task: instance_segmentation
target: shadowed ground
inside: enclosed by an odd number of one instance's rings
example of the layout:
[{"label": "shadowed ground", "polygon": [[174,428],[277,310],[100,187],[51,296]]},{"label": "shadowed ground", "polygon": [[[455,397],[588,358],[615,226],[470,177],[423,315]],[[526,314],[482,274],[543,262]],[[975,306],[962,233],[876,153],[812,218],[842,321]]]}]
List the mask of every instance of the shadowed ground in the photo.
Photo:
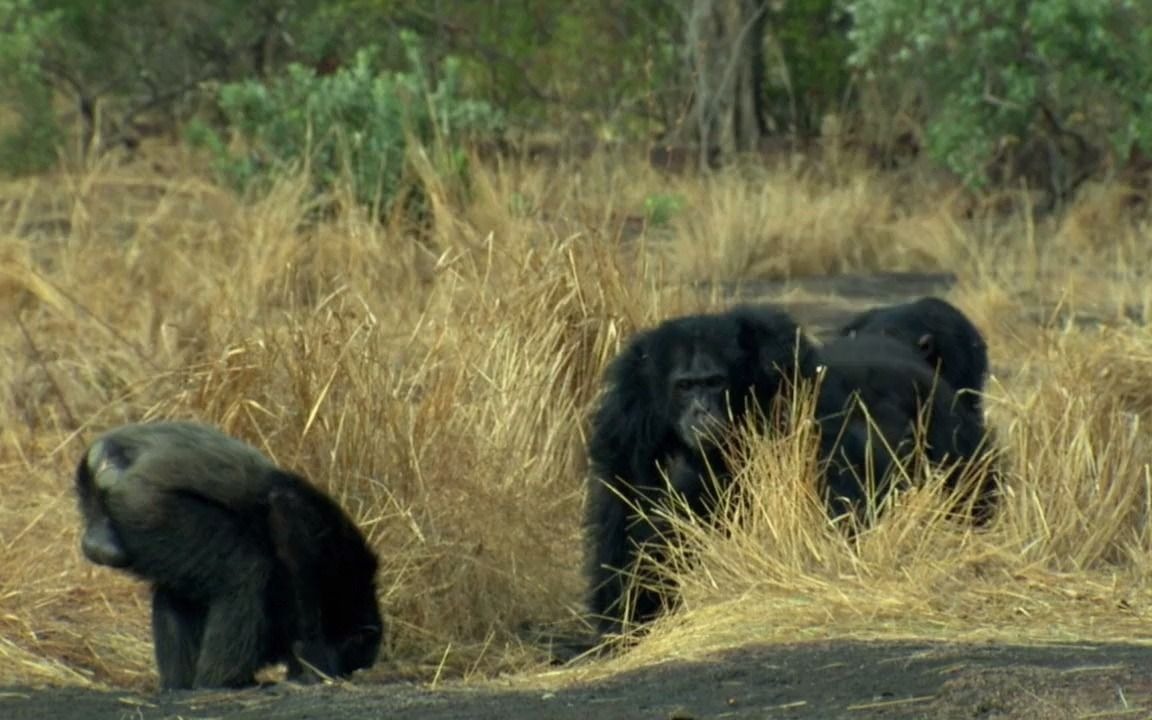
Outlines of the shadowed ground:
[{"label": "shadowed ground", "polygon": [[303,720],[314,718],[421,720],[574,720],[628,718],[663,720],[774,718],[829,720],[840,718],[936,718],[940,719],[1013,718],[1045,720],[1152,716],[1152,647],[1075,645],[1038,646],[947,645],[924,643],[873,643],[845,641],[743,648],[702,663],[669,663],[555,691],[466,687],[450,684],[434,691],[409,684],[304,688],[285,685],[235,693],[144,695],[76,689],[0,690],[0,715],[8,720],[39,718],[99,720],[182,718],[215,718]]}]

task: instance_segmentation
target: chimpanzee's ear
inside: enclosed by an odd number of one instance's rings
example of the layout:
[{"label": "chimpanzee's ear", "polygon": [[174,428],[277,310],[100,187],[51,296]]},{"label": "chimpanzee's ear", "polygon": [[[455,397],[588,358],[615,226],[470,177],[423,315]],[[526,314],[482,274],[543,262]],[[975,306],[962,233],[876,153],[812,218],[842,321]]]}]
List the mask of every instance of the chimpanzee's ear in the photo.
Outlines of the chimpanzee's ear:
[{"label": "chimpanzee's ear", "polygon": [[934,335],[930,333],[925,333],[918,338],[917,345],[923,356],[929,359],[935,356],[936,352],[936,347]]}]

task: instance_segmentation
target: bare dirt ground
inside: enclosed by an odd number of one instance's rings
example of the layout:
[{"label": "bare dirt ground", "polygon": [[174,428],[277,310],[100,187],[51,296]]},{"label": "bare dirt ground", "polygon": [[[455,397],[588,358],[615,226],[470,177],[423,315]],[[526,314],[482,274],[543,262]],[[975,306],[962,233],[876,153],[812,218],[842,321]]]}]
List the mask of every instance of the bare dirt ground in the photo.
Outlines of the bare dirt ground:
[{"label": "bare dirt ground", "polygon": [[[363,680],[326,686],[306,687],[284,684],[237,692],[154,693],[76,688],[0,688],[0,719],[52,718],[81,720],[251,718],[309,719],[314,718],[378,718],[434,720],[530,720],[601,719],[701,720],[716,718],[787,718],[798,719],[875,718],[992,719],[1152,718],[1152,645],[1034,645],[946,644],[927,642],[872,642],[846,640],[792,644],[752,645],[698,662],[666,662],[609,678],[558,683],[555,677],[496,680],[467,684],[450,682],[437,685],[402,683],[366,684]],[[947,291],[954,279],[944,275],[883,275],[762,283],[754,287],[702,288],[727,295],[770,299],[789,309],[813,333],[820,336],[863,307]]]},{"label": "bare dirt ground", "polygon": [[909,301],[926,295],[942,295],[957,282],[955,275],[940,273],[892,273],[845,274],[830,276],[803,276],[785,280],[771,280],[720,285],[714,288],[706,285],[697,286],[702,291],[716,290],[722,295],[742,300],[770,302],[788,311],[811,333],[819,336],[831,331],[856,313],[871,306]]},{"label": "bare dirt ground", "polygon": [[308,719],[317,718],[420,720],[584,720],[588,718],[673,720],[767,718],[830,720],[841,718],[1035,719],[1152,718],[1152,647],[1083,645],[1027,646],[951,645],[910,642],[877,643],[844,641],[742,648],[701,662],[663,664],[600,681],[578,684],[559,690],[528,690],[492,682],[480,687],[449,684],[438,689],[402,684],[302,687],[282,685],[233,693],[170,693],[153,695],[80,689],[0,689],[0,715],[8,720],[51,718],[84,720],[250,718]]}]

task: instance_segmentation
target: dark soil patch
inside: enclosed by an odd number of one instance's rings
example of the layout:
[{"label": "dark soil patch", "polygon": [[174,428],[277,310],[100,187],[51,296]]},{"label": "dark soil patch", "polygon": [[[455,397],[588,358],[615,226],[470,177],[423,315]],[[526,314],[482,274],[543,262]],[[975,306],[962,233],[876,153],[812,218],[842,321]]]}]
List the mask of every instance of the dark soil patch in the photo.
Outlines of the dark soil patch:
[{"label": "dark soil patch", "polygon": [[[929,295],[945,297],[958,280],[954,274],[939,272],[875,272],[834,275],[795,276],[785,279],[757,280],[727,283],[699,283],[693,286],[704,294],[716,293],[733,301],[768,302],[787,310],[809,331],[818,337],[825,337],[856,314],[868,308],[911,301]],[[1016,299],[1028,322],[1055,327],[1071,325],[1084,329],[1121,326],[1129,324],[1146,325],[1149,321],[1147,309],[1142,306],[1130,305],[1118,308],[1102,303],[1097,307],[1081,305],[1073,310],[1027,292],[1017,292]]]},{"label": "dark soil patch", "polygon": [[795,290],[802,290],[808,293],[838,296],[874,304],[901,301],[908,297],[944,293],[957,282],[956,275],[949,273],[903,272],[870,272],[830,275],[815,275],[795,276],[783,279],[751,280],[713,285],[702,284],[698,287],[716,288],[725,296],[772,296]]},{"label": "dark soil patch", "polygon": [[[798,276],[784,279],[756,280],[717,284],[699,283],[693,287],[706,294],[717,293],[734,301],[768,302],[785,309],[810,331],[818,335],[827,334],[861,311],[871,307],[910,301],[928,295],[945,295],[958,279],[950,273],[883,272],[853,274]],[[811,299],[795,299],[796,292]]]},{"label": "dark soil patch", "polygon": [[834,720],[840,718],[938,718],[944,720],[1011,718],[1053,720],[1089,717],[1152,718],[1152,646],[1109,645],[1003,646],[900,642],[825,642],[744,648],[726,653],[707,661],[664,664],[555,691],[466,687],[453,684],[434,690],[412,684],[299,687],[286,684],[244,692],[143,694],[79,689],[7,689],[0,692],[0,716],[10,720],[37,718],[100,720],[182,718],[186,720],[216,718],[305,720],[315,718],[421,720],[603,720],[626,719],[681,720],[775,718]]}]

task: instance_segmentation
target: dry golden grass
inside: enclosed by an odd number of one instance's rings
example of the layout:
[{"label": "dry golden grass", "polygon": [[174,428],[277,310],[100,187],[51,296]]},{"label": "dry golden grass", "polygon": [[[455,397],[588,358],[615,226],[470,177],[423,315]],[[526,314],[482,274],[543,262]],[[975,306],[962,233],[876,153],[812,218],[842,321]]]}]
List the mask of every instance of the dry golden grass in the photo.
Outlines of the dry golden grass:
[{"label": "dry golden grass", "polygon": [[[528,627],[578,632],[582,588],[579,574],[584,425],[602,367],[636,326],[726,301],[687,289],[686,280],[736,281],[813,272],[956,269],[963,282],[951,295],[987,332],[996,371],[987,405],[1004,454],[1011,493],[1002,519],[979,534],[943,521],[931,492],[909,493],[855,548],[825,525],[810,496],[803,437],[759,445],[741,476],[753,502],[732,532],[690,531],[694,567],[682,576],[685,610],[663,621],[629,654],[564,672],[564,678],[600,673],[750,641],[862,636],[1035,641],[1148,638],[1152,624],[1152,557],[1148,425],[1152,408],[1152,331],[1124,319],[1148,309],[1149,228],[1120,217],[1106,188],[1090,195],[1061,222],[1036,227],[1021,215],[958,218],[942,195],[856,169],[828,173],[743,169],[704,178],[665,178],[628,159],[602,158],[558,169],[510,164],[481,169],[467,204],[452,200],[429,176],[436,230],[418,240],[402,226],[379,225],[349,211],[315,223],[298,181],[288,178],[268,197],[243,202],[208,181],[187,157],[109,166],[0,186],[0,313],[0,428],[0,683],[153,685],[146,591],[139,582],[82,560],[70,476],[85,441],[112,424],[164,416],[215,422],[327,488],[347,505],[382,556],[381,599],[392,623],[387,659],[367,676],[479,677],[540,671],[545,653],[525,641]],[[668,226],[634,226],[648,197],[675,194],[685,202]],[[1083,315],[1111,323],[1105,330],[1075,323]]]}]

